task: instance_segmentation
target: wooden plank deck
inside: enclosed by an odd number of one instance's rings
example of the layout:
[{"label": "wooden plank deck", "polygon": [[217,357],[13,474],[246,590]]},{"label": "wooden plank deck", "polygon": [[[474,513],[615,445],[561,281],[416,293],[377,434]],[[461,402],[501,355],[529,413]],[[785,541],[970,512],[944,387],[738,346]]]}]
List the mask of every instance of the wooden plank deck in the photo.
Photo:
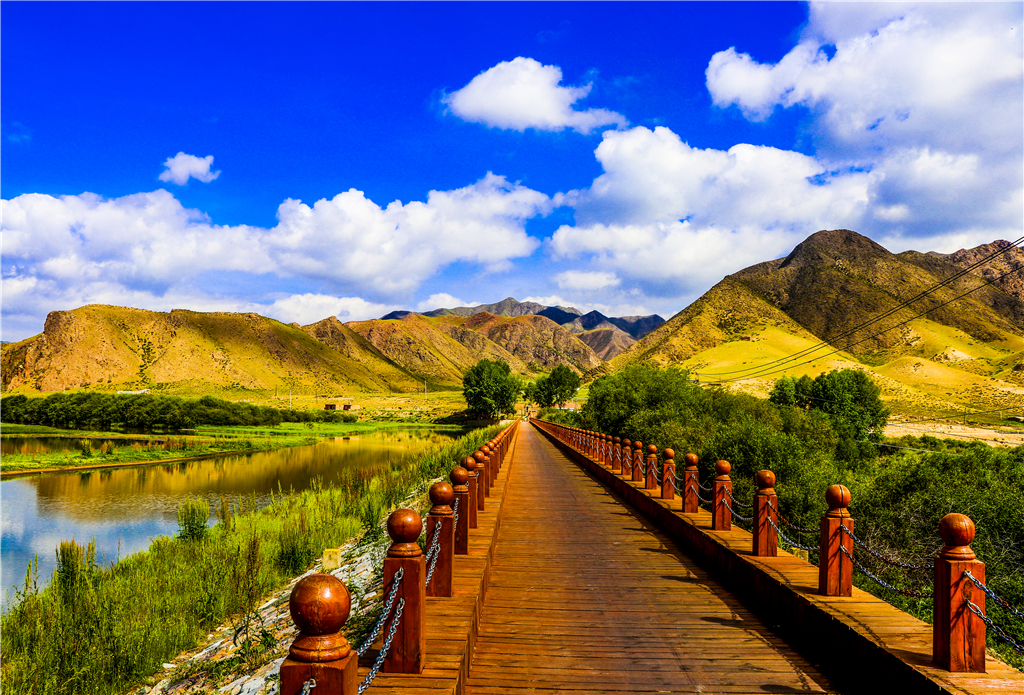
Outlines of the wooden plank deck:
[{"label": "wooden plank deck", "polygon": [[557,691],[567,693],[696,693],[835,692],[826,678],[760,621],[653,526],[581,470],[532,427],[520,427],[514,472],[505,489],[502,521],[496,537],[481,621],[465,690],[471,694]]}]

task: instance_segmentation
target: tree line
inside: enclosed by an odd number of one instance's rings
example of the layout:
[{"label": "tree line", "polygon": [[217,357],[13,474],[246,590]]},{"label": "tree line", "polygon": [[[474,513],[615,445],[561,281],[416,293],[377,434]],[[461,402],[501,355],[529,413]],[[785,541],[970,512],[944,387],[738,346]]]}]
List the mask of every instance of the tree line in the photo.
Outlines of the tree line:
[{"label": "tree line", "polygon": [[286,422],[332,422],[355,421],[355,415],[332,411],[285,410],[246,403],[232,402],[210,396],[193,399],[171,396],[143,394],[109,394],[92,392],[53,393],[45,397],[28,397],[22,394],[7,396],[0,399],[0,418],[3,422],[67,428],[109,430],[115,425],[135,429],[150,430],[154,428],[186,429],[201,425],[230,426],[274,426]]},{"label": "tree line", "polygon": [[470,413],[481,417],[494,418],[514,412],[516,403],[521,395],[527,403],[536,403],[544,407],[561,406],[573,397],[581,384],[580,376],[566,365],[557,365],[549,375],[540,377],[534,381],[526,383],[513,373],[506,362],[498,360],[493,361],[485,358],[469,369],[463,379],[463,393]]}]

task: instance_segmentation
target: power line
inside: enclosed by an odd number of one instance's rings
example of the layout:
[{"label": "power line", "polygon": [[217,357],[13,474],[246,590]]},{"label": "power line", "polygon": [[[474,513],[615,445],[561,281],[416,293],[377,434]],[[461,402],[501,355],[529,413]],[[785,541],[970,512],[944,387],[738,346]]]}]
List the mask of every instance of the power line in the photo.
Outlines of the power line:
[{"label": "power line", "polygon": [[[1024,237],[1020,237],[1006,246],[956,273],[950,277],[875,317],[844,331],[830,339],[834,341],[852,335],[857,331],[893,314],[946,285],[962,277],[983,264],[1000,255],[1004,254],[1024,241]],[[822,341],[815,345],[804,349],[784,358],[780,358],[757,367],[751,367],[710,374],[711,378],[748,371],[756,371],[778,363],[784,363],[798,358],[822,348],[831,346],[828,341]],[[735,379],[726,379],[730,381]]]},{"label": "power line", "polygon": [[[734,377],[726,379],[720,379],[718,383],[737,381],[766,376],[784,371],[820,360],[883,334],[908,323],[945,306],[989,285],[1007,276],[1022,271],[1024,267],[1020,267],[1009,271],[943,303],[929,309],[886,329],[877,332],[853,343],[848,344],[844,347],[833,349],[832,351],[797,364],[784,367],[763,373],[756,372],[742,377]],[[762,372],[772,364],[770,363],[759,368]]]}]

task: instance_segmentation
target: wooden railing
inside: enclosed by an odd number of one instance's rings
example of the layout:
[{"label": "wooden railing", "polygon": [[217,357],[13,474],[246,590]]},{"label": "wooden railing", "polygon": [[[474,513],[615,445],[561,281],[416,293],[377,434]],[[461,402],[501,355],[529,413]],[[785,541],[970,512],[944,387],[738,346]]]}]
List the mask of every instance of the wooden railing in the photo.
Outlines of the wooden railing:
[{"label": "wooden railing", "polygon": [[[477,512],[486,509],[485,504],[520,423],[516,421],[450,471],[450,483],[441,481],[433,484],[428,492],[433,506],[427,515],[427,549],[425,553],[417,542],[423,528],[422,518],[412,509],[397,509],[387,519],[387,531],[392,542],[383,566],[385,607],[365,646],[355,650],[342,633],[351,608],[351,597],[345,584],[330,574],[310,574],[299,581],[290,594],[289,609],[299,633],[280,668],[280,692],[285,695],[307,695],[316,687],[315,695],[359,695],[372,683],[378,672],[419,674],[430,661],[426,648],[426,597],[452,597],[454,556],[468,554],[470,532],[477,527]],[[378,635],[384,639],[372,668],[360,685],[358,675],[358,658]]]},{"label": "wooden railing", "polygon": [[[779,504],[774,488],[776,477],[771,470],[761,470],[753,477],[757,490],[750,505],[751,517],[743,518],[733,507],[740,503],[732,495],[731,465],[726,461],[717,461],[711,485],[700,485],[696,454],[685,454],[682,475],[676,475],[675,452],[665,448],[659,461],[657,447],[636,441],[535,419],[535,424],[548,434],[626,481],[642,483],[645,490],[665,500],[673,500],[679,492],[677,485],[682,484],[682,513],[693,514],[704,504],[712,516],[712,530],[730,530],[734,515],[752,523],[751,554],[757,557],[777,557],[780,526]],[[941,519],[938,532],[945,545],[933,562],[933,598],[934,610],[932,660],[950,672],[984,672],[986,636],[984,566],[969,546],[976,532],[972,520],[965,515],[952,513]],[[843,485],[831,485],[824,494],[828,509],[820,519],[817,547],[807,547],[786,538],[788,544],[817,553],[819,558],[818,593],[825,596],[851,597],[857,537],[854,533],[854,520],[849,511],[850,491]],[[701,498],[702,489],[710,493],[710,499]]]}]

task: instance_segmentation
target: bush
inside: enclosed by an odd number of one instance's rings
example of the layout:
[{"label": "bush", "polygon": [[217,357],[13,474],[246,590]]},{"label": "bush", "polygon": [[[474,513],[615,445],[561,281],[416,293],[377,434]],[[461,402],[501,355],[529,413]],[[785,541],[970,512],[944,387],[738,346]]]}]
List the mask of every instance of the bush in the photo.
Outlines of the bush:
[{"label": "bush", "polygon": [[191,541],[200,540],[207,534],[207,524],[210,513],[209,504],[203,498],[191,498],[179,505],[177,512],[180,538]]}]

